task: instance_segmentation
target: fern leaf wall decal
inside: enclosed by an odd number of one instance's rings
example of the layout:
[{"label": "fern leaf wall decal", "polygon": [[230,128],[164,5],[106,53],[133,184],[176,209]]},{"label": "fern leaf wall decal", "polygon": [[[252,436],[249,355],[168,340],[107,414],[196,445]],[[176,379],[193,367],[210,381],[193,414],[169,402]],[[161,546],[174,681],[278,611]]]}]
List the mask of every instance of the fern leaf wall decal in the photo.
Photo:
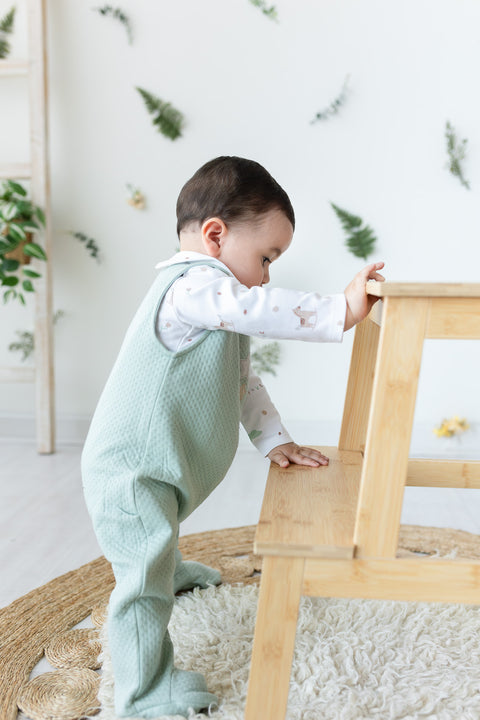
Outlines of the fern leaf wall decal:
[{"label": "fern leaf wall decal", "polygon": [[353,215],[342,209],[333,203],[330,203],[341,223],[347,235],[345,243],[352,254],[365,260],[374,252],[377,238],[375,236],[372,229],[367,225],[361,227],[363,220],[358,216]]},{"label": "fern leaf wall decal", "polygon": [[152,121],[154,125],[164,136],[174,140],[181,136],[184,123],[184,118],[183,114],[169,103],[162,100],[143,88],[137,87],[137,90],[144,100],[147,110],[152,116]]}]

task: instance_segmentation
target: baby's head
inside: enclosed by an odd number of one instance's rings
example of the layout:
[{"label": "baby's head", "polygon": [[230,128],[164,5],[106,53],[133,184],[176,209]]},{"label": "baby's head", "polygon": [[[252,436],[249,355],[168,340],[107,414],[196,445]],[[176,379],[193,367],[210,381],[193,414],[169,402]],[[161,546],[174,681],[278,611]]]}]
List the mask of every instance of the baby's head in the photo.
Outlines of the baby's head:
[{"label": "baby's head", "polygon": [[268,172],[257,162],[237,157],[218,157],[203,165],[183,187],[177,201],[177,229],[182,250],[197,251],[219,259],[230,269],[240,282],[250,287],[269,282],[269,264],[287,249],[291,241],[295,223],[294,211],[286,193]]}]

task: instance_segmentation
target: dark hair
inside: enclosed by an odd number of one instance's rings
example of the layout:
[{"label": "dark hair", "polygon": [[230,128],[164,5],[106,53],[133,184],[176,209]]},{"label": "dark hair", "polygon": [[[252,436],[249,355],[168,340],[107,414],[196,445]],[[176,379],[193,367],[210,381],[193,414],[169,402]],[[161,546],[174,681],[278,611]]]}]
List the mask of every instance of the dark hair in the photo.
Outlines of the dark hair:
[{"label": "dark hair", "polygon": [[295,218],[293,208],[287,194],[262,165],[255,161],[233,156],[221,156],[210,161],[203,165],[182,188],[177,201],[177,235],[190,223],[197,222],[201,225],[208,217],[218,217],[226,223],[249,221],[274,209],[280,209],[295,228]]}]

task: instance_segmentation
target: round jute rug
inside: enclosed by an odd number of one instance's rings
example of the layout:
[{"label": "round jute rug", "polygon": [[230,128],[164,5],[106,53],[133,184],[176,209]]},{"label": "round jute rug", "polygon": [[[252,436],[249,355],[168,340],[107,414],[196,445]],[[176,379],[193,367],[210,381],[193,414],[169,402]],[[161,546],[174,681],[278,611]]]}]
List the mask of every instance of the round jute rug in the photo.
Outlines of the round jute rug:
[{"label": "round jute rug", "polygon": [[[35,709],[30,716],[40,720],[52,719],[53,711],[49,704],[42,709],[42,700],[31,696],[32,689],[27,684],[31,671],[47,650],[51,655],[55,646],[62,645],[62,653],[76,654],[71,648],[64,649],[65,639],[70,639],[67,631],[90,615],[95,607],[99,620],[93,624],[100,625],[102,620],[101,606],[106,603],[115,583],[109,563],[101,557],[76,570],[70,572],[29,593],[0,611],[0,674],[1,720],[16,720],[18,705],[27,694],[29,706]],[[202,533],[183,537],[178,544],[185,559],[194,559],[219,569],[226,584],[238,583],[249,584],[258,583],[262,560],[251,553],[256,526],[251,526]],[[422,553],[426,555],[480,558],[480,538],[470,533],[454,530],[413,526],[401,526],[399,554]],[[95,640],[95,633],[79,637],[79,653],[85,654],[85,645]],[[81,717],[81,711],[69,713],[62,709],[64,719]],[[59,676],[52,673],[51,683],[58,683]],[[76,673],[76,668],[71,668],[72,678]],[[56,671],[62,673],[70,673],[69,669]],[[44,685],[38,680],[39,688]]]}]

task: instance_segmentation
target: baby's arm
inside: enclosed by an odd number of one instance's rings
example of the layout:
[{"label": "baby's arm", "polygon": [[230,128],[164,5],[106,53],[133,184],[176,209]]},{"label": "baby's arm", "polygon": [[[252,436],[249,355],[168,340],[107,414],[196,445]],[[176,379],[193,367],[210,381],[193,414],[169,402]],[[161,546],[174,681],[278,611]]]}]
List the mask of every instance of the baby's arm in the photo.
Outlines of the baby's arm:
[{"label": "baby's arm", "polygon": [[274,406],[261,380],[250,368],[248,381],[247,392],[243,408],[241,422],[248,434],[251,441],[263,455],[283,467],[287,467],[291,463],[306,465],[315,467],[328,464],[328,458],[315,449],[301,446],[294,443],[282,423],[278,412]]},{"label": "baby's arm", "polygon": [[379,298],[374,296],[367,295],[366,290],[366,281],[371,280],[383,281],[386,279],[376,271],[384,267],[384,262],[379,262],[368,265],[355,276],[345,290],[345,294],[347,306],[344,329],[346,331],[365,318],[370,311],[373,305]]},{"label": "baby's arm", "polygon": [[[377,272],[384,267],[384,262],[379,262],[367,266],[356,275],[345,291],[347,306],[344,329],[346,331],[365,318],[378,298],[366,294],[366,282],[371,279],[384,282],[384,277]],[[288,467],[291,463],[312,466],[327,465],[329,461],[327,457],[313,448],[298,445],[292,441],[275,446],[267,455],[271,461],[276,463],[281,467]]]},{"label": "baby's arm", "polygon": [[265,387],[260,379],[254,372],[250,366],[249,371],[246,396],[242,407],[241,422],[248,435],[250,440],[263,456],[267,456],[270,451],[280,444],[290,443],[292,439],[287,430],[283,425],[279,414],[272,402]]},{"label": "baby's arm", "polygon": [[246,287],[233,277],[216,268],[195,266],[174,283],[169,294],[176,317],[176,323],[183,324],[188,334],[188,328],[213,330],[222,329],[256,337],[275,339],[295,339],[313,342],[342,342],[346,310],[346,299],[344,293],[322,296],[317,293],[270,287]]}]

